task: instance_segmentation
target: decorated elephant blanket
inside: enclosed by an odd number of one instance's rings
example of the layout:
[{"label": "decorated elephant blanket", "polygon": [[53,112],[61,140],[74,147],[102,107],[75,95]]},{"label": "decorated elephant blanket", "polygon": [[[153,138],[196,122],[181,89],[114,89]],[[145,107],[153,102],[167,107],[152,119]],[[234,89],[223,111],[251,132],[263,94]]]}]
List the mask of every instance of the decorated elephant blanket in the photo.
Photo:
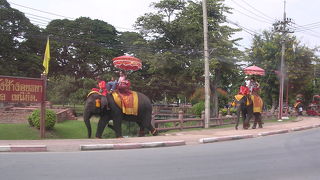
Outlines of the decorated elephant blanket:
[{"label": "decorated elephant blanket", "polygon": [[[245,95],[239,94],[238,94],[234,96],[237,102],[238,101],[239,102],[244,96]],[[248,107],[250,104],[250,103],[249,99],[247,99],[246,104]]]},{"label": "decorated elephant blanket", "polygon": [[[263,106],[263,102],[262,98],[258,95],[250,95],[251,101],[252,99],[253,107],[253,111],[254,113],[259,112],[261,113],[262,111]],[[240,101],[243,97],[245,95],[240,94],[236,94],[238,95],[235,95],[235,99],[238,101]],[[246,106],[250,105],[250,101],[247,99],[246,105],[248,105]]]},{"label": "decorated elephant blanket", "polygon": [[251,95],[251,98],[253,102],[253,112],[256,113],[261,113],[262,111],[263,106],[263,102],[262,98],[258,95]]},{"label": "decorated elephant blanket", "polygon": [[138,96],[137,92],[133,91],[128,91],[131,93],[127,93],[113,92],[112,95],[116,104],[121,108],[123,113],[129,115],[137,115],[138,113]]}]

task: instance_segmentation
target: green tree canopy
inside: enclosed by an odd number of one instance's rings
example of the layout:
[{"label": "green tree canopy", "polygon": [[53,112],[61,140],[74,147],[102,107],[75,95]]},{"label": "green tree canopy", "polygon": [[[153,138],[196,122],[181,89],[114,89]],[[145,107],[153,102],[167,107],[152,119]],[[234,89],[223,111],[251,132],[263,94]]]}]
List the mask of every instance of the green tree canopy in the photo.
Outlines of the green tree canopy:
[{"label": "green tree canopy", "polygon": [[[251,48],[247,50],[247,60],[250,65],[256,65],[266,70],[266,76],[260,77],[259,78],[261,82],[262,94],[267,104],[271,105],[274,107],[278,105],[279,89],[279,76],[280,72],[281,50],[281,43],[282,39],[280,34],[267,31],[265,31],[260,35],[255,35]],[[316,54],[316,50],[308,48],[300,43],[294,35],[288,35],[284,38],[286,39],[285,62],[285,91],[288,86],[289,90],[290,99],[294,101],[296,94],[304,94],[308,100],[312,95],[312,88],[310,88],[313,77],[313,66],[312,62],[317,59]]]},{"label": "green tree canopy", "polygon": [[10,7],[10,4],[5,0],[0,0],[0,63],[0,74],[3,75],[20,76],[35,77],[39,77],[42,71],[42,65],[41,56],[39,56],[42,44],[38,40],[41,36],[40,29],[32,24],[29,20],[24,14],[17,10]]},{"label": "green tree canopy", "polygon": [[46,27],[46,33],[50,34],[52,41],[51,69],[54,74],[65,74],[73,76],[77,78],[92,77],[105,73],[110,72],[113,67],[112,64],[112,58],[122,54],[120,43],[117,38],[117,32],[113,26],[100,20],[92,20],[89,18],[82,17],[73,21],[65,19],[63,20],[54,20]]}]

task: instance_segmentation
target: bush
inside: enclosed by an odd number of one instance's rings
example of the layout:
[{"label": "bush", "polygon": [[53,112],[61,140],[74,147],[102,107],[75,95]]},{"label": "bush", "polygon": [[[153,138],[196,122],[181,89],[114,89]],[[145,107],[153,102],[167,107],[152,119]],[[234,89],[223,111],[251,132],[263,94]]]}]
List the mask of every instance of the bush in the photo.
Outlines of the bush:
[{"label": "bush", "polygon": [[201,116],[202,111],[206,110],[205,109],[205,106],[204,101],[200,101],[200,102],[195,104],[195,105],[192,106],[192,112],[197,115],[200,116]]},{"label": "bush", "polygon": [[231,116],[232,114],[236,114],[237,113],[237,109],[233,107],[231,109],[230,107],[230,112]]},{"label": "bush", "polygon": [[226,108],[224,108],[220,110],[221,114],[224,116],[226,116],[228,112],[228,109]]},{"label": "bush", "polygon": [[[45,127],[46,130],[54,129],[52,128],[54,127],[57,117],[54,111],[50,110],[46,110]],[[28,121],[30,126],[33,126],[39,129],[40,129],[40,111],[38,108],[36,111],[35,109],[29,117],[28,116]]]}]

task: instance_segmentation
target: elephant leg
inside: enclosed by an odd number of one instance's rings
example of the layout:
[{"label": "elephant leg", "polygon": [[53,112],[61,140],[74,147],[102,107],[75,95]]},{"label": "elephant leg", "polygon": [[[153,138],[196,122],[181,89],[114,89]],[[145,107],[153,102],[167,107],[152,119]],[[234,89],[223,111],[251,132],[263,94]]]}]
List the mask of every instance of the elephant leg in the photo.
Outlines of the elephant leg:
[{"label": "elephant leg", "polygon": [[238,130],[239,121],[240,117],[238,116],[236,120],[236,122],[235,129]]},{"label": "elephant leg", "polygon": [[90,112],[85,111],[84,116],[84,121],[87,128],[88,136],[88,138],[91,138],[92,130],[91,126],[90,119],[92,115]]},{"label": "elephant leg", "polygon": [[243,129],[248,129],[247,115],[248,114],[244,111],[242,111],[242,117],[243,125]]},{"label": "elephant leg", "polygon": [[257,113],[254,113],[254,125],[253,123],[252,129],[256,129],[257,124],[258,120],[258,116]]},{"label": "elephant leg", "polygon": [[145,135],[144,127],[143,126],[142,122],[138,121],[136,123],[138,124],[139,128],[138,138],[139,137],[144,137]]},{"label": "elephant leg", "polygon": [[157,129],[154,128],[151,123],[152,116],[151,113],[147,113],[143,118],[142,116],[143,123],[143,127],[147,128],[151,133],[154,137],[155,136],[159,134],[158,133]]},{"label": "elephant leg", "polygon": [[102,115],[99,120],[96,134],[96,138],[101,138],[104,130],[106,126],[109,121],[107,116],[106,115]]},{"label": "elephant leg", "polygon": [[249,129],[250,127],[250,121],[253,116],[253,109],[250,107],[249,106],[247,110],[246,123],[246,128]]},{"label": "elephant leg", "polygon": [[240,119],[240,110],[238,107],[237,111],[237,115],[236,122],[235,129],[238,130],[238,127]]},{"label": "elephant leg", "polygon": [[263,125],[261,113],[258,113],[257,116],[258,116],[258,120],[259,128],[263,128],[263,127],[262,123]]},{"label": "elephant leg", "polygon": [[123,118],[122,115],[118,115],[118,117],[113,119],[114,128],[115,132],[117,138],[121,138],[123,137],[122,135],[122,131],[121,126]]}]

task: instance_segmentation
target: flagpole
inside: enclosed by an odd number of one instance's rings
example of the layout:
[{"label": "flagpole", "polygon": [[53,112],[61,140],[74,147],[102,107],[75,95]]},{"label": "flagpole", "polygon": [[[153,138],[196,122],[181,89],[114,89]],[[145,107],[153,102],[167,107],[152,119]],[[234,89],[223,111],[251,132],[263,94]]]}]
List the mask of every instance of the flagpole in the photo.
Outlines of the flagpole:
[{"label": "flagpole", "polygon": [[44,71],[41,75],[41,79],[43,80],[43,92],[41,105],[41,109],[40,126],[40,138],[45,138],[45,127],[46,109],[46,95],[47,81],[47,77],[49,70],[50,52],[50,47],[49,36],[48,36],[45,50],[44,57],[43,61]]},{"label": "flagpole", "polygon": [[41,74],[41,78],[43,81],[43,92],[41,105],[41,109],[40,126],[40,138],[45,138],[45,126],[46,110],[46,91],[47,81],[47,77],[45,73],[43,73]]}]

